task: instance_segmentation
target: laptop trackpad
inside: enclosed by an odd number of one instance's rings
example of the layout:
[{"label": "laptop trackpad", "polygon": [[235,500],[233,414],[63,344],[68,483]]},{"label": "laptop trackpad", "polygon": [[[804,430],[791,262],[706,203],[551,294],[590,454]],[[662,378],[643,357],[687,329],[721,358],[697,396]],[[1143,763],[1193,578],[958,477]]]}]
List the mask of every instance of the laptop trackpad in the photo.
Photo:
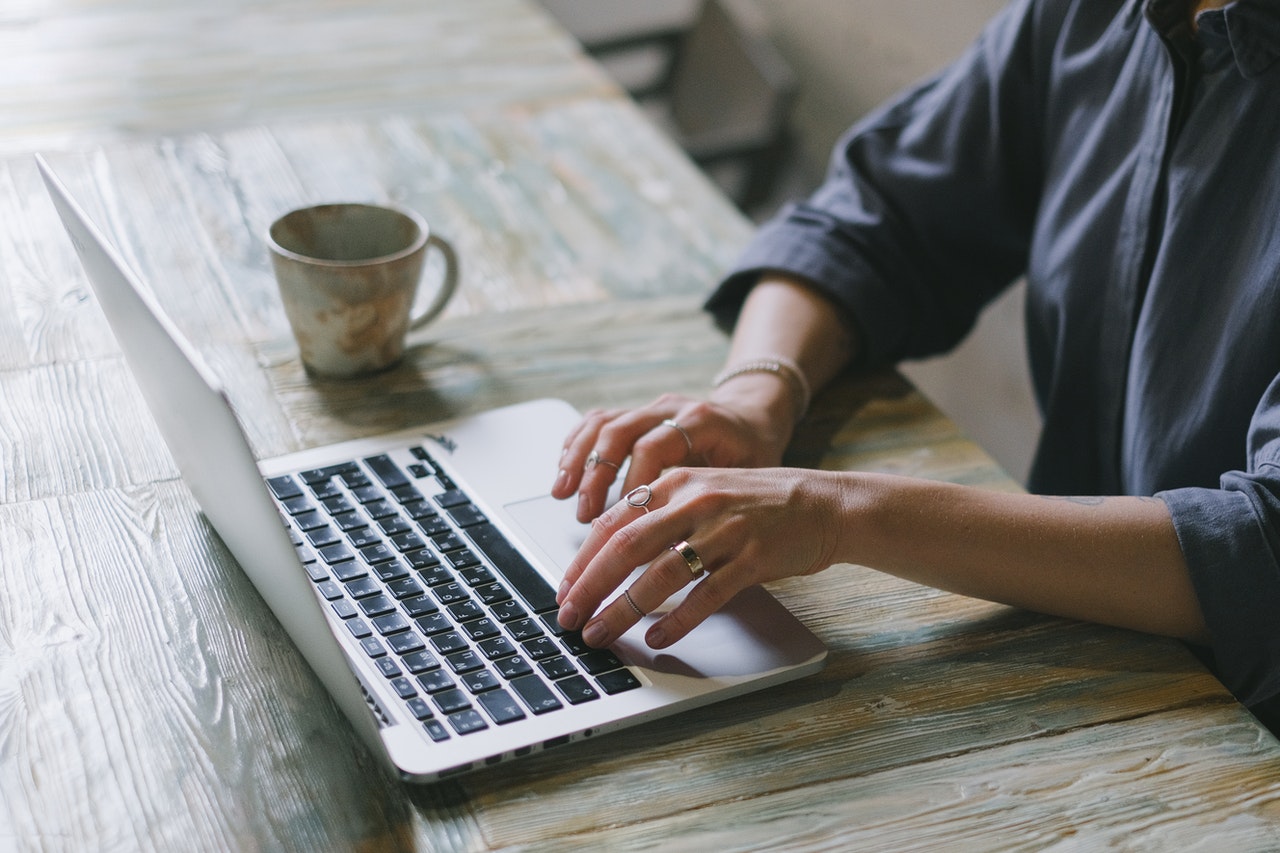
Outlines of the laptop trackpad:
[{"label": "laptop trackpad", "polygon": [[[789,637],[807,632],[790,632],[795,618],[763,589],[756,587],[746,589],[677,644],[660,652],[649,648],[642,639],[649,626],[683,598],[683,592],[676,595],[623,636],[614,647],[628,663],[671,675],[698,678],[736,676],[765,672],[803,660],[813,654],[812,644],[791,642]],[[590,528],[576,521],[576,502],[544,496],[507,505],[506,510],[533,544],[543,551],[561,576],[583,543]]]}]

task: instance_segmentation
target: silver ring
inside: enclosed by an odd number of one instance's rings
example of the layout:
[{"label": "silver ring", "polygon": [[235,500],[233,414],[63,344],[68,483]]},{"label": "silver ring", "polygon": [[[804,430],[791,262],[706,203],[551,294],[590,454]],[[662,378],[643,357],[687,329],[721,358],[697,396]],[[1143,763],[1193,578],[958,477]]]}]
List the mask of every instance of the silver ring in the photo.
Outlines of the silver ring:
[{"label": "silver ring", "polygon": [[628,604],[640,618],[644,618],[647,614],[639,608],[637,604],[634,601],[628,588],[623,591],[623,596]]},{"label": "silver ring", "polygon": [[696,579],[704,573],[705,569],[703,561],[687,541],[682,541],[669,547],[681,556],[685,561],[694,579]]},{"label": "silver ring", "polygon": [[687,431],[678,423],[673,419],[668,418],[663,420],[661,425],[671,428],[679,432],[686,442],[689,452],[692,453],[694,449],[693,443]]},{"label": "silver ring", "polygon": [[649,512],[648,505],[652,498],[652,488],[647,484],[641,484],[630,491],[623,497],[627,504],[635,508],[639,508],[644,509],[645,513]]},{"label": "silver ring", "polygon": [[584,466],[584,470],[588,470],[598,464],[609,466],[615,470],[620,470],[620,464],[602,458],[598,451],[593,449],[588,456]]}]

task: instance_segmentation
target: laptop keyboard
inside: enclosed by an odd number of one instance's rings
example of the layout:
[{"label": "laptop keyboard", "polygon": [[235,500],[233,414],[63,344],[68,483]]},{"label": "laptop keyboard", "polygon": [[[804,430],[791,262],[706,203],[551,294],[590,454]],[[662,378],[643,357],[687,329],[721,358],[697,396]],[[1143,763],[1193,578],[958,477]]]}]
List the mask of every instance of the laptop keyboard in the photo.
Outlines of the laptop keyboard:
[{"label": "laptop keyboard", "polygon": [[567,632],[558,625],[554,590],[452,480],[440,470],[426,449],[415,445],[403,467],[389,455],[379,455],[267,479],[298,553],[318,591],[433,740],[442,741],[637,688],[641,684],[611,651],[588,648],[578,632]]}]

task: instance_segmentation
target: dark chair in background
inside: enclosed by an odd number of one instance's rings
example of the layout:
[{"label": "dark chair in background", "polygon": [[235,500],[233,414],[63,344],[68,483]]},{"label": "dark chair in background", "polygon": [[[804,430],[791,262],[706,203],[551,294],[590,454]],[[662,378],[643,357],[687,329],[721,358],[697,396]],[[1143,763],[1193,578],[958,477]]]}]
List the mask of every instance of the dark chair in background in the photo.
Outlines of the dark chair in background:
[{"label": "dark chair in background", "polygon": [[768,37],[765,23],[748,0],[716,0],[639,3],[628,0],[542,0],[546,6],[671,135],[747,213],[770,199],[788,159],[788,121],[796,93],[795,75]]}]

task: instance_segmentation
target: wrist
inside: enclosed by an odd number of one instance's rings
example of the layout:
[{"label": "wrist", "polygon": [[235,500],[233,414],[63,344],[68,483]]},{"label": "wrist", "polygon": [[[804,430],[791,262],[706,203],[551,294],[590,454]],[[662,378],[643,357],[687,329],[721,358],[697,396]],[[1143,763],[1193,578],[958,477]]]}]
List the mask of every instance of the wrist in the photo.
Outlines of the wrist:
[{"label": "wrist", "polygon": [[811,388],[805,373],[795,361],[780,355],[770,355],[746,359],[729,364],[712,380],[712,387],[717,390],[733,383],[742,385],[749,380],[759,388],[759,377],[769,377],[784,386],[791,401],[791,424],[793,425],[805,416],[811,401]]}]

